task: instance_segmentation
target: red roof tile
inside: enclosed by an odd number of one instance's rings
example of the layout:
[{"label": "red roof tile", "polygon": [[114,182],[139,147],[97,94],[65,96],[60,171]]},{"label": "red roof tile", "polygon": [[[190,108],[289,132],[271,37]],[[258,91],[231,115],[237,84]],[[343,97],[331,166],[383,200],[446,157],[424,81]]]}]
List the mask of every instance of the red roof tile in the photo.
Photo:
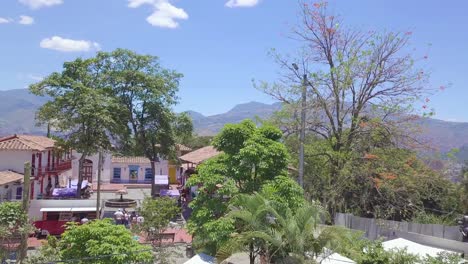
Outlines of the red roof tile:
[{"label": "red roof tile", "polygon": [[0,171],[0,186],[2,185],[9,184],[15,182],[20,182],[23,180],[24,176],[21,174],[11,171]]},{"label": "red roof tile", "polygon": [[180,157],[181,160],[187,162],[195,164],[199,164],[208,159],[216,156],[222,153],[214,148],[213,146],[207,146],[191,152],[184,155]]},{"label": "red roof tile", "polygon": [[148,158],[139,156],[113,156],[112,159],[112,163],[122,163],[139,164],[150,164],[150,160]]},{"label": "red roof tile", "polygon": [[49,148],[53,148],[55,144],[55,140],[43,136],[27,135],[18,135],[14,134],[16,135],[0,138],[0,150],[18,150],[22,151],[24,150],[43,151]]}]

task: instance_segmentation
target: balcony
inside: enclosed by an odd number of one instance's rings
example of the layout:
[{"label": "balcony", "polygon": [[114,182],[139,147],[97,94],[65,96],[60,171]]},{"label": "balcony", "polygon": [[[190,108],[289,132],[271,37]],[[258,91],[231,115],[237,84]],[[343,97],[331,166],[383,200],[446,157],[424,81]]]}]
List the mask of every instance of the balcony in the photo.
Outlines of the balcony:
[{"label": "balcony", "polygon": [[151,179],[140,180],[122,179],[111,179],[110,183],[121,184],[151,184]]},{"label": "balcony", "polygon": [[60,174],[62,172],[72,169],[72,164],[71,160],[66,160],[68,161],[62,161],[61,163],[57,164],[54,165],[54,167],[50,166],[50,168],[44,167],[38,168],[34,168],[34,174],[36,177],[41,175],[44,176],[52,174],[52,175],[56,174]]}]

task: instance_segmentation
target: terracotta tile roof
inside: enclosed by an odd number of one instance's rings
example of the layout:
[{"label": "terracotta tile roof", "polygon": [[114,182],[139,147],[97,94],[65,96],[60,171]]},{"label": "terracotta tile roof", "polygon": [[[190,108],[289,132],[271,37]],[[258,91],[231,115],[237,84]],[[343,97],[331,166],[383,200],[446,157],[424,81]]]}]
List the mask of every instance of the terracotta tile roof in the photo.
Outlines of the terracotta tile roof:
[{"label": "terracotta tile roof", "polygon": [[43,136],[27,135],[18,135],[14,134],[16,135],[0,138],[0,150],[26,150],[43,151],[49,148],[54,148],[55,140]]},{"label": "terracotta tile roof", "polygon": [[176,144],[176,148],[181,151],[183,152],[187,152],[192,151],[192,149],[184,145],[180,144]]},{"label": "terracotta tile roof", "polygon": [[[184,145],[180,144],[176,144],[176,150],[178,150],[184,152],[192,151],[192,149]],[[159,147],[160,147],[160,144],[157,144],[154,146]]]},{"label": "terracotta tile roof", "polygon": [[150,162],[150,160],[148,158],[139,156],[113,156],[112,159],[112,163],[121,163],[140,164],[149,164]]},{"label": "terracotta tile roof", "polygon": [[0,171],[0,185],[10,184],[11,183],[15,182],[22,181],[24,177],[23,175],[12,171]]},{"label": "terracotta tile roof", "polygon": [[207,146],[191,152],[184,155],[180,157],[181,160],[187,162],[195,164],[199,164],[208,159],[216,156],[222,153],[214,148],[213,146]]}]

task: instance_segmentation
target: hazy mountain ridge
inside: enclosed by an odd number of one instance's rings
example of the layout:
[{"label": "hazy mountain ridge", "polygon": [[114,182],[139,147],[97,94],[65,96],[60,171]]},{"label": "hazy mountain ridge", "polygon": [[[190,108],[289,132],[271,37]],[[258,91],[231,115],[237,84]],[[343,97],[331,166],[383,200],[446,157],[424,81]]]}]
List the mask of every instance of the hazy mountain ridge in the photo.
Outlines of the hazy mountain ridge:
[{"label": "hazy mountain ridge", "polygon": [[[415,122],[420,126],[421,132],[421,137],[434,148],[442,152],[446,152],[454,148],[463,148],[459,156],[463,157],[468,155],[464,155],[468,146],[468,122],[452,122],[430,118],[421,118]],[[236,123],[248,118],[254,118],[257,116],[261,118],[267,118],[276,111],[281,108],[281,103],[269,104],[254,102],[236,105],[233,109],[223,114],[209,116],[205,116],[197,112],[191,111],[187,112],[191,115],[194,122],[195,131],[200,135],[215,135],[226,123]]]},{"label": "hazy mountain ridge", "polygon": [[[19,89],[15,90],[0,91],[0,136],[16,133],[37,134],[45,134],[45,128],[39,128],[35,126],[34,116],[37,109],[47,101],[47,98],[35,96],[29,93],[27,89]],[[237,123],[248,118],[253,119],[257,117],[265,119],[281,108],[281,103],[267,104],[256,102],[250,102],[236,105],[232,109],[225,113],[208,116],[202,114],[194,111],[187,111],[193,120],[195,132],[200,135],[215,135],[226,123]],[[423,136],[435,148],[445,152],[453,148],[461,148],[459,156],[468,156],[468,123],[460,122],[451,122],[428,118],[424,118],[416,121],[421,125]]]},{"label": "hazy mountain ridge", "polygon": [[42,97],[40,97],[30,94],[27,89],[18,89],[14,90],[0,91],[0,135],[6,135],[15,133],[40,134],[44,134],[46,129],[35,126],[35,113],[37,109],[45,103],[49,99]]}]

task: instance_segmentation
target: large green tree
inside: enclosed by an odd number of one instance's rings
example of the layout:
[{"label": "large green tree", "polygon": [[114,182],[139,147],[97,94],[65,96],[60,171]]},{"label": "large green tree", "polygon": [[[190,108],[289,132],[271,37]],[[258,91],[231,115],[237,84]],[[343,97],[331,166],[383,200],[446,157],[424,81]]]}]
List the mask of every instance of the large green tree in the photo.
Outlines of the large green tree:
[{"label": "large green tree", "polygon": [[[141,55],[125,49],[118,49],[112,52],[99,52],[96,58],[103,66],[106,85],[105,89],[108,95],[118,101],[118,111],[115,111],[114,119],[126,126],[119,134],[123,140],[119,142],[117,148],[122,154],[142,155],[150,159],[154,177],[155,171],[155,163],[161,158],[175,158],[175,141],[181,141],[192,134],[193,127],[190,118],[185,114],[175,114],[171,108],[177,103],[177,91],[182,74],[161,66],[157,57],[149,55]],[[154,195],[154,178],[152,182],[152,192]]]},{"label": "large green tree", "polygon": [[139,214],[144,217],[144,223],[141,225],[137,225],[137,229],[145,232],[147,236],[153,239],[161,239],[157,236],[166,230],[171,220],[177,216],[180,212],[180,208],[177,206],[177,202],[172,198],[166,197],[157,197],[159,198],[146,197],[143,202],[139,210]]},{"label": "large green tree", "polygon": [[[65,137],[69,146],[83,154],[80,159],[81,166],[87,156],[95,153],[99,150],[108,150],[113,142],[116,151],[125,154],[147,156],[151,161],[154,176],[155,164],[161,157],[175,159],[175,141],[181,142],[191,135],[193,128],[191,120],[187,114],[175,114],[171,108],[177,103],[178,84],[183,75],[173,70],[166,69],[161,66],[157,57],[149,55],[141,55],[126,49],[118,49],[112,52],[100,52],[94,57],[87,59],[78,59],[64,64],[64,70],[60,73],[53,73],[42,81],[30,87],[31,92],[38,95],[52,97],[50,101],[40,108],[37,118],[40,124],[48,124],[57,130],[58,134]],[[79,184],[82,180],[80,168]],[[152,187],[154,192],[154,179]]]},{"label": "large green tree", "polygon": [[[105,93],[104,88],[107,84],[104,77],[102,64],[95,58],[85,59],[78,58],[74,61],[64,63],[62,72],[54,72],[39,82],[30,86],[30,90],[33,94],[50,97],[52,99],[39,108],[36,118],[40,126],[46,124],[54,128],[56,133],[65,140],[65,144],[80,153],[78,185],[80,187],[83,179],[83,162],[88,156],[96,153],[100,150],[109,150],[111,146],[111,135],[120,130],[121,124],[114,119],[114,113],[118,108],[117,101]],[[81,197],[81,188],[77,188],[77,197]]]},{"label": "large green tree", "polygon": [[229,200],[238,193],[251,193],[261,190],[263,185],[272,181],[278,176],[287,174],[287,168],[289,157],[286,147],[280,142],[282,134],[280,130],[271,126],[257,127],[253,121],[246,120],[238,124],[232,124],[226,125],[213,141],[213,146],[224,153],[205,162],[197,168],[197,173],[192,175],[187,184],[191,186],[198,186],[198,196],[189,204],[193,211],[188,224],[189,230],[194,236],[194,244],[210,253],[215,253],[223,240],[227,239],[234,229],[233,222],[229,219],[221,217],[226,213]]},{"label": "large green tree", "polygon": [[[395,144],[403,145],[410,142],[413,134],[409,132],[407,124],[414,115],[408,115],[417,99],[423,102],[429,91],[426,72],[416,66],[414,57],[406,51],[412,32],[381,32],[351,29],[344,24],[340,17],[329,12],[326,2],[312,3],[302,0],[299,9],[300,18],[298,26],[293,30],[294,37],[302,46],[296,56],[281,56],[275,52],[275,58],[283,71],[280,79],[277,83],[258,85],[261,90],[287,105],[286,114],[280,115],[281,125],[290,135],[297,135],[299,127],[298,113],[306,107],[306,126],[308,133],[323,139],[328,146],[325,152],[315,154],[325,161],[321,167],[328,167],[329,178],[327,189],[332,190],[344,180],[342,173],[346,165],[359,146],[361,139],[369,133],[369,127],[364,124],[370,119],[374,119],[379,125],[371,128],[383,128],[389,132],[387,140]],[[344,209],[331,198],[325,204],[330,213]],[[304,85],[306,90],[306,105],[301,105]]]},{"label": "large green tree", "polygon": [[134,239],[133,234],[123,226],[113,224],[111,220],[107,219],[103,220],[95,220],[83,225],[71,224],[62,235],[60,240],[57,245],[60,253],[60,259],[63,261],[73,261],[79,263],[97,263],[101,264],[108,263],[154,263],[154,258],[150,247],[144,246]]}]

